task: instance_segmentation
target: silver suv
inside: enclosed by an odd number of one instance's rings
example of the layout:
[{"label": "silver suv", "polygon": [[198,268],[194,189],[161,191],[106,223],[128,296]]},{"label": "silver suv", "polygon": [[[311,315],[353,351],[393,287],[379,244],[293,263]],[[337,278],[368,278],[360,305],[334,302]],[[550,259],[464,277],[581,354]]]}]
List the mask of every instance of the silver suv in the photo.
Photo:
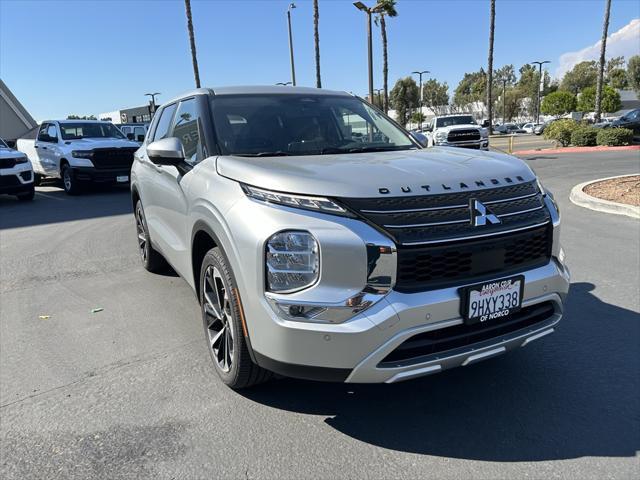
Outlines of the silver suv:
[{"label": "silver suv", "polygon": [[195,90],[160,107],[141,148],[136,152],[131,185],[141,259],[146,270],[157,271],[169,264],[191,285],[200,303],[205,335],[215,370],[230,388],[243,388],[265,380],[273,373],[299,378],[346,382],[394,382],[474,363],[527,344],[552,332],[560,319],[570,279],[559,243],[559,212],[551,194],[542,187],[529,167],[517,158],[501,154],[444,147],[422,149],[401,127],[363,100],[343,92],[291,87],[241,87]]}]

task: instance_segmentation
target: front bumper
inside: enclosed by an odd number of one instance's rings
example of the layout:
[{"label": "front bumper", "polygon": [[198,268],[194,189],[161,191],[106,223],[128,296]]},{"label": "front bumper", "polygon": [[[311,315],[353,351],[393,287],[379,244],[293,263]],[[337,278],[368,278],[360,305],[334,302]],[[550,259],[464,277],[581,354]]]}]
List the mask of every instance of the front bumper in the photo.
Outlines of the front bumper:
[{"label": "front bumper", "polygon": [[10,168],[4,168],[0,169],[0,194],[17,195],[30,192],[34,187],[34,177],[31,165],[29,162],[18,164]]},{"label": "front bumper", "polygon": [[460,314],[460,299],[457,287],[419,293],[405,294],[393,291],[371,308],[342,324],[319,324],[282,320],[265,304],[263,312],[271,316],[270,343],[259,342],[261,350],[256,348],[256,359],[261,366],[285,375],[300,378],[358,383],[389,383],[438,372],[452,367],[469,365],[530,343],[553,332],[562,315],[563,303],[569,288],[569,271],[555,258],[545,266],[524,272],[525,282],[523,308],[550,302],[553,306],[552,314],[533,325],[459,348],[451,349],[392,364],[382,361],[407,339],[421,333],[463,324]]},{"label": "front bumper", "polygon": [[[106,169],[100,169],[93,167],[75,167],[71,166],[75,179],[82,182],[87,182],[111,184],[128,184],[130,180],[131,171],[130,167]],[[118,177],[122,178],[126,177],[126,181],[118,181]]]},{"label": "front bumper", "polygon": [[465,141],[458,142],[438,141],[434,142],[436,146],[442,146],[453,147],[474,149],[485,150],[489,150],[489,142],[488,138],[482,138],[481,140]]}]

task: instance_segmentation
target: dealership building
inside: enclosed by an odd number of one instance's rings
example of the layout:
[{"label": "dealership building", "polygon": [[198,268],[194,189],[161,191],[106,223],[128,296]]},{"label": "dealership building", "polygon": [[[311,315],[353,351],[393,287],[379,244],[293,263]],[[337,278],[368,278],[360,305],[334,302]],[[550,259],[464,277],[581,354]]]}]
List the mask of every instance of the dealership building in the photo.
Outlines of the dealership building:
[{"label": "dealership building", "polygon": [[110,112],[101,113],[97,116],[99,120],[110,121],[115,124],[147,123],[151,122],[152,114],[151,104],[136,107],[126,108]]},{"label": "dealership building", "polygon": [[13,94],[2,80],[0,80],[0,137],[11,144],[27,132],[37,126],[37,122],[34,119]]}]

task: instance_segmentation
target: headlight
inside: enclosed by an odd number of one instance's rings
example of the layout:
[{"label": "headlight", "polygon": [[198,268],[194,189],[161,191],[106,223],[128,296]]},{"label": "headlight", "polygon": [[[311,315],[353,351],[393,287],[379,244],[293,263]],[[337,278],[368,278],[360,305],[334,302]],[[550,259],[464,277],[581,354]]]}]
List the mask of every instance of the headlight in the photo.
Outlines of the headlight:
[{"label": "headlight", "polygon": [[319,265],[320,261],[317,241],[310,233],[302,231],[284,231],[271,236],[267,242],[265,259],[267,270],[267,287],[270,292],[289,293],[309,287],[318,281],[319,274]]},{"label": "headlight", "polygon": [[22,156],[15,159],[15,163],[18,164],[26,163],[28,162],[28,158],[26,156]]},{"label": "headlight", "polygon": [[445,141],[447,138],[447,133],[445,132],[437,132],[435,136],[436,140],[441,141]]},{"label": "headlight", "polygon": [[558,215],[560,214],[560,211],[558,203],[555,200],[553,193],[546,189],[537,176],[536,179],[537,185],[540,191],[543,195],[547,196],[555,208]]},{"label": "headlight", "polygon": [[91,159],[93,156],[93,151],[89,151],[75,150],[77,151],[72,151],[72,156],[76,158],[84,158]]},{"label": "headlight", "polygon": [[323,197],[312,197],[293,194],[276,192],[245,185],[241,185],[244,192],[248,197],[268,203],[272,203],[292,207],[346,216],[352,216],[348,211],[331,200]]},{"label": "headlight", "polygon": [[480,129],[481,138],[488,138],[488,129],[484,128]]}]

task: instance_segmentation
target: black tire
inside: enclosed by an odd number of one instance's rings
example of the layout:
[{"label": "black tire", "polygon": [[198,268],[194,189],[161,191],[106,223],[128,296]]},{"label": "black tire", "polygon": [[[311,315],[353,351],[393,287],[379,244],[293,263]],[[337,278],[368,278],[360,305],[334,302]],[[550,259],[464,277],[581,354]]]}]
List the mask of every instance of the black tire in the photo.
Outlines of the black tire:
[{"label": "black tire", "polygon": [[221,251],[217,247],[209,250],[203,259],[200,276],[200,300],[205,338],[214,369],[222,381],[232,389],[238,389],[247,388],[266,381],[272,377],[272,373],[256,365],[251,359],[243,331],[238,294],[237,289],[231,269]]},{"label": "black tire", "polygon": [[62,167],[61,172],[61,178],[63,187],[65,191],[68,195],[76,195],[81,193],[82,187],[81,183],[76,179],[73,170],[69,165],[65,163]]},{"label": "black tire", "polygon": [[135,209],[136,228],[138,245],[139,252],[143,266],[148,271],[154,273],[159,273],[164,271],[168,268],[168,264],[162,255],[154,249],[151,243],[145,216],[141,201],[138,199]]},{"label": "black tire", "polygon": [[42,181],[42,175],[35,173],[34,174],[34,186],[40,186]]},{"label": "black tire", "polygon": [[33,185],[30,190],[24,193],[18,194],[17,197],[19,201],[31,201],[34,199],[35,193],[35,188]]}]

